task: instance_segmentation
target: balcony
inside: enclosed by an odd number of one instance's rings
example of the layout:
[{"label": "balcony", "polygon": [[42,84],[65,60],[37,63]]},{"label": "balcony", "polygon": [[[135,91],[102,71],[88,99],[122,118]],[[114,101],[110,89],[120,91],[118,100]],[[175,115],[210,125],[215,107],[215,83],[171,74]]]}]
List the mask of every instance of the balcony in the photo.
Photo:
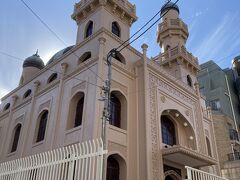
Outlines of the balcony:
[{"label": "balcony", "polygon": [[163,158],[167,160],[181,165],[195,167],[202,167],[206,166],[215,165],[217,164],[217,160],[216,159],[211,157],[204,154],[202,154],[196,151],[180,145],[176,145],[174,146],[162,149]]},{"label": "balcony", "polygon": [[236,153],[232,153],[228,154],[228,159],[229,161],[233,161],[240,160],[240,152],[234,152]]},{"label": "balcony", "polygon": [[229,136],[231,141],[239,141],[239,137],[238,132],[234,129],[229,129]]},{"label": "balcony", "polygon": [[176,60],[177,57],[182,57],[184,61],[185,61],[190,65],[191,65],[197,69],[198,70],[200,70],[200,67],[198,62],[198,58],[194,57],[191,53],[190,54],[184,46],[177,46],[173,48],[164,53],[163,52],[160,56],[153,58],[153,60],[161,65],[163,65],[167,63],[169,63],[174,60]]},{"label": "balcony", "polygon": [[161,33],[166,30],[169,29],[179,29],[183,30],[188,36],[188,28],[186,24],[180,19],[166,19],[160,24],[159,25],[158,29],[159,33]]}]

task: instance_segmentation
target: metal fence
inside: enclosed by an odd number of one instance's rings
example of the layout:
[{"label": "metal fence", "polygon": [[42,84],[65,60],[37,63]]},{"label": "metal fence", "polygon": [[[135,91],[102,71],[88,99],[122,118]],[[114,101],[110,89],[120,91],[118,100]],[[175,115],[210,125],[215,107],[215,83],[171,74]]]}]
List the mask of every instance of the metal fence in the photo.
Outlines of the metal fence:
[{"label": "metal fence", "polygon": [[188,179],[186,180],[228,180],[228,179],[212,174],[196,169],[186,166],[185,167],[187,170],[187,175]]},{"label": "metal fence", "polygon": [[102,140],[94,140],[87,142],[76,144],[66,147],[61,148],[27,157],[7,162],[0,164],[0,180],[80,180],[102,180],[102,170],[103,156],[108,152],[103,149],[103,145]]}]

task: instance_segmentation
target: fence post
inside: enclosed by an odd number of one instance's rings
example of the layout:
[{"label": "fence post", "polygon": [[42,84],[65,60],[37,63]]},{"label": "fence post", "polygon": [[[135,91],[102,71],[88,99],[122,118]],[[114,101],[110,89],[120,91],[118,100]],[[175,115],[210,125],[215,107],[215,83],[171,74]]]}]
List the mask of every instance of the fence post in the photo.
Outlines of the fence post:
[{"label": "fence post", "polygon": [[190,169],[186,166],[185,167],[187,170],[187,178],[188,180],[192,180],[192,174]]}]

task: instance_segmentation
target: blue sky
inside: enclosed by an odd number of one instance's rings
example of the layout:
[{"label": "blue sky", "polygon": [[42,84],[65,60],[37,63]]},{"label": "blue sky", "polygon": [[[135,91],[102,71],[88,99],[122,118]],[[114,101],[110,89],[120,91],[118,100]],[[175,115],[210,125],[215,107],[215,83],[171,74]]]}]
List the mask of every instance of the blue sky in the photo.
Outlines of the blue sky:
[{"label": "blue sky", "polygon": [[[213,60],[219,64],[222,68],[231,67],[231,61],[235,56],[240,54],[240,0],[234,0],[228,1],[222,0],[180,0],[178,4],[180,8],[180,15],[184,22],[188,24],[190,35],[187,44],[187,49],[199,58],[200,64],[208,60]],[[5,0],[1,3],[0,10],[0,52],[4,52],[23,59],[35,53],[38,48],[39,54],[46,63],[55,52],[65,47],[52,33],[43,26],[19,0]],[[77,27],[75,22],[70,18],[73,11],[73,6],[79,0],[25,0],[44,21],[63,39],[66,44],[71,45],[75,43],[76,39],[76,31]],[[17,87],[20,77],[22,69],[22,62],[18,60],[4,56],[0,54],[0,97]],[[135,0],[130,0],[130,2],[136,5],[138,20],[132,27],[131,32],[135,32],[138,29],[156,13],[161,7],[166,0],[149,0],[145,1]],[[156,41],[156,35],[157,25],[132,45],[139,50],[142,43],[147,43],[149,46],[148,56],[154,56],[160,53],[160,49]]]}]

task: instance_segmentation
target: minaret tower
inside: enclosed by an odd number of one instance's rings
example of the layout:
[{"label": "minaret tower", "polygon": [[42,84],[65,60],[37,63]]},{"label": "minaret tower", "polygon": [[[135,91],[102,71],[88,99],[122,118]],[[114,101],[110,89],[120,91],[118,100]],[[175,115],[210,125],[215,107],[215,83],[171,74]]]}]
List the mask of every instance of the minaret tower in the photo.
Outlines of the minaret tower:
[{"label": "minaret tower", "polygon": [[170,2],[165,4],[161,9],[161,14],[163,17],[159,25],[158,30],[157,42],[158,42],[162,50],[158,60],[161,66],[165,68],[169,72],[178,79],[182,81],[192,87],[196,81],[197,83],[196,77],[197,73],[200,69],[197,58],[187,51],[185,46],[187,39],[189,35],[187,26],[179,17],[180,12],[179,7],[175,4]]}]

